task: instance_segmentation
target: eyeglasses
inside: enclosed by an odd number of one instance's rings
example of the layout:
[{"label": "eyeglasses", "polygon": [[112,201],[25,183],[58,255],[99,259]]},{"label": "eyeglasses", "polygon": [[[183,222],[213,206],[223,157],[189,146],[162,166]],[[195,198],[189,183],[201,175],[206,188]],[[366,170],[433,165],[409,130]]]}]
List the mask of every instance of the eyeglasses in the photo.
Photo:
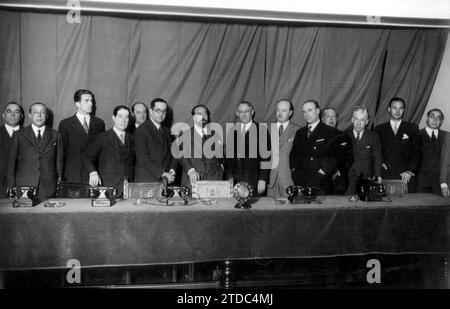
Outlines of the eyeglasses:
[{"label": "eyeglasses", "polygon": [[159,114],[166,114],[167,112],[167,110],[155,109],[153,109],[153,111]]}]

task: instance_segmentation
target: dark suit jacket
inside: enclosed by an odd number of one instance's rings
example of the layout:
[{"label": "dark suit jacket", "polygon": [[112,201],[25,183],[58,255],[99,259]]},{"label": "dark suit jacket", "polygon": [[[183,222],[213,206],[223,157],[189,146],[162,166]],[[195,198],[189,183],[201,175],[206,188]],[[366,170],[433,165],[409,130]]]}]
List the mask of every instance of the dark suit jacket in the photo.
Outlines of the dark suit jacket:
[{"label": "dark suit jacket", "polygon": [[82,162],[82,154],[89,143],[91,143],[94,138],[97,134],[105,131],[105,124],[103,120],[94,116],[90,115],[89,134],[86,133],[76,115],[74,115],[61,121],[58,130],[63,138],[64,160],[65,165],[63,179],[68,182],[83,183],[88,183],[89,177],[88,173],[84,170]]},{"label": "dark suit jacket", "polygon": [[348,172],[353,162],[353,146],[351,138],[347,133],[335,129],[337,135],[330,140],[329,144],[329,148],[328,152],[333,154],[330,158],[335,164],[336,168],[332,175],[339,170],[340,176],[336,176],[332,183],[333,187],[333,194],[338,195],[343,194],[346,192],[348,185]]},{"label": "dark suit jacket", "polygon": [[134,134],[136,157],[135,182],[152,182],[161,181],[162,174],[171,170],[172,169],[176,170],[177,162],[173,157],[171,153],[171,142],[170,131],[167,127],[161,126],[159,131],[150,119],[149,119],[135,130]]},{"label": "dark suit jacket", "polygon": [[[239,138],[241,136],[241,123],[237,123],[231,131],[227,135],[227,144],[233,145],[233,153],[226,153],[226,179],[233,177],[234,183],[242,181],[246,182],[253,187],[253,193],[256,197],[258,195],[257,186],[259,180],[264,180],[268,186],[269,182],[270,172],[270,153],[267,158],[262,156],[260,151],[262,147],[270,151],[270,147],[271,145],[269,132],[267,132],[267,138],[265,142],[266,147],[259,146],[262,141],[260,140],[259,127],[259,123],[253,122],[251,127],[247,131],[243,140],[245,147],[245,153],[243,153],[243,158],[238,158],[238,148]],[[267,162],[269,168],[263,170],[261,167],[261,162]],[[250,143],[250,138],[256,138],[256,142]],[[255,146],[256,149],[250,150],[250,146]],[[234,139],[233,144],[231,141],[232,135],[233,133]]]},{"label": "dark suit jacket", "polygon": [[356,185],[355,184],[360,175],[364,178],[371,178],[375,176],[381,176],[382,155],[381,150],[381,142],[377,133],[366,129],[363,134],[358,144],[353,133],[353,128],[346,133],[350,136],[352,142],[354,159],[348,173],[349,183],[347,194],[355,194]]},{"label": "dark suit jacket", "polygon": [[418,144],[417,140],[419,132],[418,126],[416,124],[402,121],[400,126],[399,126],[397,134],[395,136],[389,121],[376,127],[375,130],[380,136],[382,147],[382,158],[387,167],[388,170],[382,169],[382,177],[389,179],[401,179],[400,174],[405,171],[408,170],[415,174],[417,172],[419,155],[418,150]]},{"label": "dark suit jacket", "polygon": [[[199,180],[222,180],[224,171],[222,165],[221,166],[222,160],[219,158],[206,158],[202,150],[202,138],[193,127],[188,131],[186,131],[181,135],[190,134],[190,153],[187,157],[183,156],[178,160],[183,169],[181,181],[181,185],[192,188],[188,174],[189,169],[194,168],[199,174]],[[207,134],[206,141],[215,137]],[[183,151],[182,147],[179,151]]]},{"label": "dark suit jacket", "polygon": [[450,188],[450,134],[446,133],[443,139],[443,143],[441,152],[440,165],[440,183],[446,183]]},{"label": "dark suit jacket", "polygon": [[[293,180],[296,185],[302,185],[317,186],[321,188],[325,194],[329,194],[331,177],[336,167],[337,161],[330,151],[329,143],[337,134],[336,129],[319,122],[308,139],[307,136],[308,127],[304,126],[297,131],[293,143],[292,149],[289,158]],[[325,172],[325,176],[319,173],[320,168]]]},{"label": "dark suit jacket", "polygon": [[12,143],[12,137],[10,137],[4,125],[0,127],[0,199],[5,198],[7,198],[6,191],[7,187],[6,184],[6,180],[8,156],[9,150]]},{"label": "dark suit jacket", "polygon": [[135,155],[133,138],[130,134],[126,133],[125,138],[125,144],[124,146],[113,129],[111,129],[95,136],[93,142],[89,144],[83,154],[83,163],[85,170],[89,173],[97,170],[102,181],[102,186],[111,186],[117,188],[117,195],[120,196],[123,192],[123,185],[124,177],[127,177],[130,182],[134,182],[134,175]]},{"label": "dark suit jacket", "polygon": [[9,153],[7,179],[7,183],[8,187],[21,186],[31,186],[38,187],[39,193],[39,198],[41,201],[54,196],[56,191],[56,184],[58,175],[62,175],[63,169],[63,148],[61,135],[56,131],[46,126],[40,145],[38,145],[32,127],[28,126],[22,130],[15,132],[13,138]]}]

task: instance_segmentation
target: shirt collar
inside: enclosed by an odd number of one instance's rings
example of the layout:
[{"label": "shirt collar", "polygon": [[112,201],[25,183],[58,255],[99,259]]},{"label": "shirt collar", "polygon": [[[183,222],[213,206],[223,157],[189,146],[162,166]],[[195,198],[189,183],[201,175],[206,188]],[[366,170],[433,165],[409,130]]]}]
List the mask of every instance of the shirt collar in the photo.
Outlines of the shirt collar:
[{"label": "shirt collar", "polygon": [[199,134],[202,138],[204,134],[207,134],[207,132],[206,128],[204,128],[194,125],[194,128],[198,134]]},{"label": "shirt collar", "polygon": [[282,124],[281,122],[277,121],[277,128],[278,130],[280,126],[283,125],[283,130],[285,130],[289,124],[289,120],[286,121],[286,122]]},{"label": "shirt collar", "polygon": [[120,138],[121,135],[125,136],[125,131],[121,131],[119,130],[115,127],[113,127],[113,129],[119,138]]},{"label": "shirt collar", "polygon": [[431,138],[433,130],[437,139],[438,136],[439,129],[438,131],[438,129],[434,129],[434,130],[428,127],[425,128],[425,129],[427,133],[430,137]]},{"label": "shirt collar", "polygon": [[41,136],[42,138],[45,130],[45,125],[41,127],[40,128],[36,126],[33,124],[31,124],[32,129],[36,137],[38,136],[38,130],[40,130]]},{"label": "shirt collar", "polygon": [[154,121],[153,120],[151,117],[149,118],[151,122],[155,125],[158,130],[159,130],[159,129],[161,126],[161,124],[158,124]]},{"label": "shirt collar", "polygon": [[7,124],[5,124],[5,127],[7,131],[11,138],[13,134],[13,133],[21,128],[20,127],[19,125],[18,125],[14,127],[11,126]]},{"label": "shirt collar", "polygon": [[308,124],[308,128],[310,125],[311,129],[311,132],[314,131],[314,130],[318,124],[319,124],[320,120],[317,120],[317,121],[311,124]]},{"label": "shirt collar", "polygon": [[399,128],[402,122],[402,119],[398,120],[400,121],[395,121],[391,119],[390,122],[391,127],[392,127],[393,129],[396,124],[398,128]]},{"label": "shirt collar", "polygon": [[245,131],[248,131],[249,127],[252,125],[253,121],[250,121],[250,122],[246,124],[242,123],[241,124],[241,129],[242,131],[242,127],[243,129],[244,127]]},{"label": "shirt collar", "polygon": [[[356,140],[358,132],[356,132],[353,128],[353,133]],[[365,130],[364,130],[360,132],[359,131],[360,136],[360,140],[361,139]]]},{"label": "shirt collar", "polygon": [[78,110],[76,113],[76,116],[78,119],[82,124],[84,123],[84,119],[86,118],[86,122],[89,124],[90,119],[90,115],[88,114],[85,115],[81,114]]}]

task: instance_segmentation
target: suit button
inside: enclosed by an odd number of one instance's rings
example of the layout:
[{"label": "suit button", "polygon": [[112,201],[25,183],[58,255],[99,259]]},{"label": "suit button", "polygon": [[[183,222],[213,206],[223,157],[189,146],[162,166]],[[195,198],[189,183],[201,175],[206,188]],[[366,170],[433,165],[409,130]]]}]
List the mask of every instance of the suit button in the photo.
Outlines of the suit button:
[{"label": "suit button", "polygon": [[313,148],[315,151],[316,147],[316,146],[314,146]]}]

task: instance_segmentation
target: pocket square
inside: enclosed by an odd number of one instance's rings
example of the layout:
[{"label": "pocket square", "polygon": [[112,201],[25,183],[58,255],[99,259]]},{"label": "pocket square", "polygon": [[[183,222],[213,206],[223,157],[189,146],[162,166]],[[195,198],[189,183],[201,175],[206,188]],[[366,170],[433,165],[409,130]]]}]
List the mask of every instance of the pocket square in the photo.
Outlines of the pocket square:
[{"label": "pocket square", "polygon": [[365,149],[368,149],[372,147],[369,145],[365,147],[367,148]]},{"label": "pocket square", "polygon": [[320,142],[324,141],[324,138],[320,139],[314,141],[316,142]]},{"label": "pocket square", "polygon": [[402,139],[409,139],[409,137],[405,132],[402,137]]},{"label": "pocket square", "polygon": [[343,146],[347,145],[347,142],[344,142],[339,145]]}]

